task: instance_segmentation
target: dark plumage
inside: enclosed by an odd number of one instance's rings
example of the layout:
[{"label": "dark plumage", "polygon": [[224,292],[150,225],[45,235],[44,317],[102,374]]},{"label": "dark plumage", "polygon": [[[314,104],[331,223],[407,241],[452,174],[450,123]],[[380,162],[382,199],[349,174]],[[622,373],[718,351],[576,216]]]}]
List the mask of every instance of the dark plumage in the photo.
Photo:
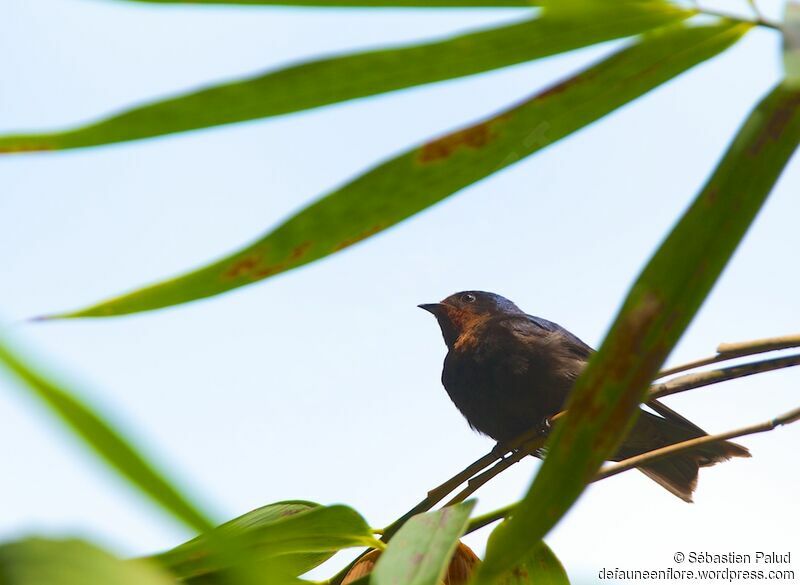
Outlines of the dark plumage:
[{"label": "dark plumage", "polygon": [[[440,303],[419,305],[436,316],[449,351],[444,362],[442,382],[450,397],[474,429],[500,442],[508,441],[531,429],[539,428],[543,434],[548,430],[547,420],[562,409],[575,381],[593,352],[592,348],[564,328],[550,321],[526,314],[510,301],[496,294],[479,291],[467,291],[451,295]],[[730,442],[721,442],[704,446],[643,466],[640,470],[677,496],[690,503],[697,480],[698,469],[734,457],[749,457],[748,449]],[[664,446],[704,435],[702,431],[678,415],[663,417],[641,410],[632,430],[612,459],[616,461]]]}]

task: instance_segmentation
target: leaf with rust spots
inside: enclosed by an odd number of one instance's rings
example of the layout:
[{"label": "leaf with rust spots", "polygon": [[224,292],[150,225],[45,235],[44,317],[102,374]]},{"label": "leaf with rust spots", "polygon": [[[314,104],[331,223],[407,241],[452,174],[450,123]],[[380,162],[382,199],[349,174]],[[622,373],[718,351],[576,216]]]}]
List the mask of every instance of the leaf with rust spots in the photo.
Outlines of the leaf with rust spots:
[{"label": "leaf with rust spots", "polygon": [[344,506],[325,507],[310,502],[288,501],[262,507],[219,526],[210,533],[204,534],[164,553],[149,558],[183,580],[199,576],[219,575],[229,570],[223,557],[213,554],[211,547],[216,536],[223,539],[232,551],[239,552],[241,558],[250,560],[255,565],[247,568],[255,570],[261,583],[293,583],[296,577],[323,563],[337,551],[346,548],[365,546],[380,547],[365,520],[352,509]]},{"label": "leaf with rust spots", "polygon": [[408,520],[392,538],[385,552],[381,555],[376,564],[370,580],[371,585],[438,585],[446,573],[460,537],[466,529],[470,514],[474,506],[474,502],[470,501],[451,506],[432,512],[417,515]]},{"label": "leaf with rust spots", "polygon": [[497,581],[495,585],[570,585],[565,569],[554,553],[542,540],[535,544],[530,553],[503,578]]},{"label": "leaf with rust spots", "polygon": [[246,277],[253,273],[259,266],[261,262],[261,255],[251,255],[238,259],[223,273],[223,277],[227,279],[232,279]]},{"label": "leaf with rust spots", "polygon": [[515,507],[512,515],[492,532],[484,561],[474,581],[475,585],[492,585],[512,572],[531,550],[531,540],[541,539],[571,506],[600,467],[621,442],[654,376],[693,318],[749,228],[800,141],[800,89],[780,84],[756,106],[737,134],[711,178],[634,283],[604,342],[576,383],[566,407],[567,413],[556,425],[546,445],[547,455],[523,501]]},{"label": "leaf with rust spots", "polygon": [[[435,141],[442,149],[429,147],[426,159],[436,164],[420,164],[419,158],[426,147],[412,149],[381,164],[313,203],[248,247],[224,259],[188,273],[79,310],[51,317],[102,317],[157,309],[213,296],[303,265],[344,249],[408,218],[466,187],[548,146],[590,124],[732,45],[748,30],[749,26],[724,22],[706,26],[674,26],[646,36],[573,77],[557,95],[537,94],[494,117]],[[233,270],[234,278],[224,276],[238,260],[252,256],[262,258],[257,267],[250,260]],[[300,254],[295,251],[308,242],[314,243]]]},{"label": "leaf with rust spots", "polygon": [[428,164],[447,159],[460,149],[469,149],[476,150],[484,147],[497,137],[498,131],[494,128],[510,116],[506,115],[462,130],[433,141],[420,148],[418,159],[421,164]]},{"label": "leaf with rust spots", "polygon": [[[284,68],[156,100],[150,99],[144,104],[126,109],[114,107],[120,113],[69,130],[38,134],[25,134],[0,137],[0,151],[40,150],[39,144],[45,144],[54,151],[118,143],[286,114],[407,88],[481,73],[640,33],[647,30],[689,18],[695,13],[665,1],[646,2],[635,2],[623,8],[596,3],[592,9],[571,16],[567,27],[558,10],[548,9],[536,17],[503,26],[490,27],[421,43],[342,55],[294,64]],[[342,5],[430,5],[424,0],[398,0],[394,1],[348,0]],[[475,0],[431,0],[440,5],[474,5],[493,4]],[[523,0],[502,0],[499,5],[531,5]],[[308,1],[293,2],[297,4],[338,4]],[[243,3],[258,4],[259,0],[238,0]]]}]

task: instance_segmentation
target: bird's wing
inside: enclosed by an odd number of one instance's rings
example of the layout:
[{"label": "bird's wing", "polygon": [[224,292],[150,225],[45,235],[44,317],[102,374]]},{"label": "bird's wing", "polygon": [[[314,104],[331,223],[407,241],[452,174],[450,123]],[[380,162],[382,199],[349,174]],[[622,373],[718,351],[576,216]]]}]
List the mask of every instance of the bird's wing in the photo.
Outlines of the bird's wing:
[{"label": "bird's wing", "polygon": [[534,325],[546,331],[561,334],[568,346],[569,351],[577,357],[587,361],[594,352],[592,348],[568,330],[558,324],[542,318],[530,315],[526,315],[528,321]]}]

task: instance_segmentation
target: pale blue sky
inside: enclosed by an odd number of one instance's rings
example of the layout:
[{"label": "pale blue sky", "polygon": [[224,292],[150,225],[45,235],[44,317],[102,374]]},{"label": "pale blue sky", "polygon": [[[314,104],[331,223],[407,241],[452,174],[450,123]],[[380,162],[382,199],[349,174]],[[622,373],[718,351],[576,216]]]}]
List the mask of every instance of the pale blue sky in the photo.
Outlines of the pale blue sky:
[{"label": "pale blue sky", "polygon": [[[0,224],[3,277],[0,312],[19,337],[114,419],[221,520],[276,500],[295,499],[348,503],[380,527],[409,508],[430,488],[488,450],[492,443],[471,433],[438,382],[445,349],[433,318],[414,307],[469,287],[501,292],[532,313],[557,321],[597,346],[626,289],[655,247],[704,182],[747,110],[780,76],[779,38],[773,31],[755,30],[730,51],[568,139],[462,192],[376,238],[315,264],[224,296],[159,312],[109,320],[35,324],[21,322],[28,316],[73,307],[194,267],[246,243],[316,197],[393,153],[510,104],[615,48],[613,43],[477,77],[418,88],[290,116],[100,149],[0,158]],[[0,7],[0,131],[68,126],[141,100],[327,53],[425,38],[520,17],[521,11],[384,11],[159,6],[98,0],[5,0]],[[695,505],[684,504],[635,471],[594,486],[547,539],[573,575],[590,581],[601,567],[668,568],[675,550],[737,551],[797,549],[798,426],[743,440],[755,457],[702,471]],[[190,536],[96,462],[5,377],[0,382],[0,442],[5,481],[0,482],[0,540],[32,533],[85,536],[128,556],[168,547]],[[800,287],[794,251],[799,248],[800,161],[794,160],[703,310],[670,359],[674,362],[707,355],[721,342],[798,332]],[[797,405],[798,372],[787,371],[706,389],[669,402],[714,432],[764,420]],[[538,462],[525,462],[479,492],[479,511],[487,511],[521,496]],[[466,538],[481,553],[488,530]],[[719,0],[715,5],[739,7],[745,3]]]}]

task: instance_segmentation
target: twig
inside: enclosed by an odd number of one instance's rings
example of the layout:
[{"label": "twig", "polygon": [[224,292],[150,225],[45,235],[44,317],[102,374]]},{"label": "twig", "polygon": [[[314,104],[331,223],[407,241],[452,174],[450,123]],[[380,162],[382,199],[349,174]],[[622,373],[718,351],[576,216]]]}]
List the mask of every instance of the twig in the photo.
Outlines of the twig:
[{"label": "twig", "polygon": [[776,22],[767,20],[758,15],[753,19],[743,18],[735,14],[708,9],[700,7],[699,12],[706,15],[733,20],[739,22],[752,24],[756,26],[761,26],[777,30],[781,30],[781,24]]},{"label": "twig", "polygon": [[681,372],[724,361],[771,351],[800,347],[800,334],[791,335],[740,342],[720,344],[717,349],[717,354],[712,356],[667,369],[660,372],[656,379],[660,379]]},{"label": "twig", "polygon": [[539,430],[535,429],[525,433],[507,444],[498,444],[488,453],[442,484],[430,490],[425,498],[390,525],[384,529],[383,541],[388,541],[401,526],[410,518],[417,514],[430,510],[460,485],[468,481],[498,460],[503,458],[508,452],[513,451],[525,445],[540,435]]},{"label": "twig", "polygon": [[[748,435],[771,431],[780,426],[791,424],[800,420],[800,407],[782,415],[765,422],[715,435],[708,435],[654,450],[609,466],[599,472],[592,481],[598,481],[661,458],[702,445],[731,439]],[[516,507],[516,503],[492,511],[472,519],[468,525],[467,534],[475,531],[507,516]]]},{"label": "twig", "polygon": [[541,449],[545,442],[546,437],[538,437],[516,450],[509,456],[502,459],[489,469],[469,479],[467,486],[449,501],[444,506],[450,506],[461,502],[465,500],[487,482],[529,455],[534,454]]},{"label": "twig", "polygon": [[699,437],[653,450],[624,460],[606,467],[598,473],[592,481],[597,481],[662,458],[703,445],[719,442],[738,437],[771,431],[779,426],[787,425],[800,420],[800,407],[768,421],[718,434]]},{"label": "twig", "polygon": [[650,400],[734,379],[774,370],[800,365],[800,354],[793,355],[743,364],[681,376],[652,386],[647,398]]},{"label": "twig", "polygon": [[416,515],[430,510],[456,488],[490,465],[495,461],[502,458],[505,451],[501,453],[494,449],[471,464],[463,470],[439,486],[429,491],[427,497],[385,528],[382,540],[388,541],[394,534],[407,520]]}]

